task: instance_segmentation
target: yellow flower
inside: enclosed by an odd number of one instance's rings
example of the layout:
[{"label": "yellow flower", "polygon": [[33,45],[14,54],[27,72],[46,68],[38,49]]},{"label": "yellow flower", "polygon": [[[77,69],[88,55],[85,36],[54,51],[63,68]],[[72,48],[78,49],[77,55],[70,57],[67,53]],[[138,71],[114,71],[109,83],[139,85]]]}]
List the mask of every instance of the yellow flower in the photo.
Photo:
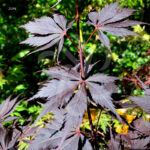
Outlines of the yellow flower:
[{"label": "yellow flower", "polygon": [[127,134],[129,127],[129,126],[125,124],[125,125],[120,126],[122,127],[118,126],[116,127],[115,130],[117,133],[123,134]]},{"label": "yellow flower", "polygon": [[126,114],[125,116],[125,120],[126,119],[128,123],[132,123],[132,121],[137,117],[135,116]]},{"label": "yellow flower", "polygon": [[[92,121],[95,121],[96,119],[97,113],[96,109],[92,109],[91,107],[90,111],[91,113],[91,117]],[[84,119],[88,120],[88,113],[86,111],[85,114]]]},{"label": "yellow flower", "polygon": [[128,123],[132,123],[132,121],[137,117],[135,116],[126,114],[126,109],[117,109],[118,114],[122,116],[126,119]]},{"label": "yellow flower", "polygon": [[123,116],[125,113],[126,109],[116,109],[119,115]]}]

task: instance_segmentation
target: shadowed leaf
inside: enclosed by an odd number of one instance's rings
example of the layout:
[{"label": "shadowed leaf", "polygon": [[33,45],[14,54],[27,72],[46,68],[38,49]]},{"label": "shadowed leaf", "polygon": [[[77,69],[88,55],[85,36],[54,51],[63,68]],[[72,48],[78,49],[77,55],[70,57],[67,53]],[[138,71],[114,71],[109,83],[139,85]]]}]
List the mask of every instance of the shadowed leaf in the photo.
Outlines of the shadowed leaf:
[{"label": "shadowed leaf", "polygon": [[11,97],[9,97],[5,100],[4,101],[1,105],[0,103],[0,123],[3,119],[4,123],[6,121],[10,121],[16,119],[16,117],[10,117],[11,113],[15,110],[18,105],[19,105],[20,101],[18,102],[16,102],[19,96],[11,100]]},{"label": "shadowed leaf", "polygon": [[137,77],[136,77],[141,84],[145,92],[145,96],[138,97],[134,96],[131,96],[128,98],[132,100],[145,111],[148,113],[150,113],[150,88],[146,85]]}]

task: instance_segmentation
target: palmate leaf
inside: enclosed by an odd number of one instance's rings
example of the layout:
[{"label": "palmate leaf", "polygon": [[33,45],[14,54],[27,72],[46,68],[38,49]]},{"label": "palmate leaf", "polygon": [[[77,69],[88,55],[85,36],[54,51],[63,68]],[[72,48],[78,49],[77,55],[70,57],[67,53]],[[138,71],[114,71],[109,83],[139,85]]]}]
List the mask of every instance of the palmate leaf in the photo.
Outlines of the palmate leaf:
[{"label": "palmate leaf", "polygon": [[150,113],[150,88],[146,85],[137,77],[138,80],[141,84],[145,92],[145,96],[141,97],[143,96],[140,97],[130,96],[129,99],[133,100],[136,104],[142,108],[145,112]]},{"label": "palmate leaf", "polygon": [[[66,109],[67,114],[66,115],[65,120],[65,124],[66,128],[61,135],[61,132],[60,132],[51,138],[50,139],[48,143],[50,144],[51,142],[51,146],[54,147],[59,144],[60,148],[61,147],[66,143],[66,139],[73,128],[78,125],[79,127],[82,122],[85,109],[86,111],[87,103],[87,99],[84,85],[78,86],[80,82],[80,75],[74,70],[63,67],[57,68],[59,67],[53,67],[46,71],[51,77],[56,77],[54,78],[58,80],[53,80],[48,84],[54,88],[50,87],[43,87],[32,99],[40,97],[47,97],[47,100],[49,100],[45,105],[44,109],[43,110],[39,116],[36,121],[37,121],[44,115],[50,112],[50,111],[54,112],[59,106],[59,108],[67,104]],[[73,93],[75,89],[77,89],[77,93]],[[68,143],[64,149],[66,150]],[[57,83],[55,85],[55,82],[59,82]],[[58,143],[56,144],[54,146],[54,143]],[[58,141],[60,141],[61,140],[60,144]],[[54,90],[49,91],[52,89]],[[57,71],[54,70],[57,69]],[[61,125],[64,123],[60,124]]]},{"label": "palmate leaf", "polygon": [[41,47],[34,51],[30,53],[29,54],[33,53],[47,49],[51,47],[58,42],[59,42],[58,51],[58,58],[62,49],[64,41],[64,37],[68,29],[70,29],[73,23],[74,23],[74,19],[71,23],[70,22],[67,28],[66,26],[67,22],[65,17],[63,15],[55,14],[54,13],[53,18],[49,17],[43,17],[39,19],[34,19],[34,21],[30,21],[30,22],[24,25],[21,25],[20,27],[25,29],[34,36],[30,37],[24,41],[20,42],[20,44],[28,44],[32,46],[41,46]]},{"label": "palmate leaf", "polygon": [[89,81],[102,83],[107,83],[114,82],[116,80],[121,79],[117,77],[112,77],[105,74],[100,73],[96,73],[98,74],[95,74],[91,76],[86,80]]},{"label": "palmate leaf", "polygon": [[110,129],[110,139],[108,143],[108,146],[109,150],[121,150],[120,142],[120,138],[118,141],[116,137],[115,138],[112,132],[112,129]]},{"label": "palmate leaf", "polygon": [[68,150],[78,150],[79,148],[79,140],[80,142],[80,139],[83,144],[82,150],[92,150],[92,147],[90,143],[86,137],[80,133],[81,134],[76,133],[76,130],[73,130],[69,133],[67,138],[64,142],[62,147],[58,148],[60,141],[64,134],[64,131],[60,131],[55,134],[54,135],[50,137],[51,133],[49,129],[50,125],[47,125],[47,128],[44,128],[40,129],[35,138],[31,143],[27,150],[36,150],[47,149],[51,149]]},{"label": "palmate leaf", "polygon": [[87,83],[87,85],[91,94],[92,98],[95,102],[97,104],[101,105],[103,107],[109,108],[117,117],[120,121],[121,119],[117,112],[113,103],[112,102],[111,93],[104,88],[104,86],[101,86],[95,83]]},{"label": "palmate leaf", "polygon": [[[73,148],[78,150],[78,146],[79,141],[84,143],[82,149],[89,150],[90,148],[90,144],[86,139],[81,133],[79,134],[76,129],[80,127],[83,119],[84,113],[87,109],[87,103],[88,97],[87,86],[93,101],[97,104],[110,109],[116,116],[120,119],[119,115],[118,115],[112,102],[111,94],[113,93],[113,89],[107,90],[106,86],[110,85],[116,89],[113,82],[119,78],[110,76],[103,74],[98,73],[94,75],[89,77],[85,80],[81,79],[80,74],[75,68],[71,69],[62,66],[60,67],[53,67],[47,70],[43,70],[54,80],[50,80],[47,84],[46,82],[41,89],[30,99],[42,98],[46,98],[47,102],[44,106],[44,108],[38,117],[35,122],[37,122],[41,117],[50,112],[52,112],[56,115],[53,117],[57,120],[51,121],[51,125],[47,125],[47,128],[41,129],[37,134],[35,138],[31,143],[29,149],[50,149],[69,150]],[[59,113],[62,109],[64,112]]]},{"label": "palmate leaf", "polygon": [[69,80],[67,79],[74,80],[79,80],[80,79],[80,75],[76,70],[67,68],[68,67],[60,66],[62,67],[58,66],[60,67],[52,67],[48,70],[43,71],[48,74],[48,76],[49,74],[51,78],[61,79],[66,80],[66,79]]},{"label": "palmate leaf", "polygon": [[148,121],[146,121],[142,118],[140,118],[136,120],[135,119],[134,124],[135,128],[142,133],[148,136],[150,136],[150,122]]},{"label": "palmate leaf", "polygon": [[110,50],[110,43],[108,38],[102,31],[108,32],[108,33],[113,35],[120,36],[134,35],[139,36],[139,35],[133,32],[128,30],[125,28],[124,27],[134,26],[140,24],[149,24],[140,21],[126,20],[122,20],[130,16],[136,10],[124,8],[118,8],[118,2],[116,2],[109,5],[106,5],[106,7],[102,9],[100,13],[96,12],[97,11],[91,12],[88,15],[88,16],[90,20],[87,23],[92,25],[96,27],[98,29],[98,33],[100,41]]},{"label": "palmate leaf", "polygon": [[5,150],[9,149],[14,148],[15,145],[19,138],[21,134],[21,131],[18,130],[15,124],[12,124],[11,128],[9,128],[6,130],[2,125],[1,123],[0,125],[0,148],[1,150]]},{"label": "palmate leaf", "polygon": [[150,96],[142,97],[134,97],[130,96],[129,99],[131,99],[133,101],[145,111],[145,112],[150,113]]},{"label": "palmate leaf", "polygon": [[53,110],[59,107],[63,107],[69,101],[72,96],[74,91],[77,87],[78,86],[78,82],[76,81],[57,80],[53,80],[49,82],[51,83],[46,84],[46,86],[40,89],[40,91],[30,99],[41,98],[47,98],[48,102],[44,105],[44,108],[40,114],[35,122],[37,122],[40,118],[46,114],[47,114]]},{"label": "palmate leaf", "polygon": [[[46,71],[43,71],[47,73],[53,78],[56,78],[52,80],[51,80],[47,83],[43,85],[43,86],[39,91],[38,93],[33,96],[30,100],[40,98],[47,98],[48,102],[43,106],[45,106],[44,108],[37,119],[37,121],[43,116],[56,108],[61,108],[65,106],[67,111],[68,111],[68,117],[75,115],[79,117],[83,116],[86,109],[87,103],[86,104],[87,101],[84,87],[83,85],[79,86],[79,85],[81,82],[80,74],[74,70],[73,69],[69,69],[65,67],[53,67]],[[75,93],[73,92],[77,89],[78,90],[77,93]],[[82,105],[82,110],[81,108]],[[74,123],[73,126],[75,123],[74,121]]]},{"label": "palmate leaf", "polygon": [[[68,112],[72,114],[72,116],[76,115],[80,116],[80,114],[83,114],[85,109],[86,109],[87,105],[87,98],[85,90],[83,83],[80,88],[79,88],[77,92],[74,96],[69,104],[68,103],[66,110],[67,108]],[[78,112],[79,114],[79,115],[77,114]],[[75,109],[72,109],[73,108]]]},{"label": "palmate leaf", "polygon": [[[143,118],[138,118],[140,119],[135,120],[133,124],[135,128],[135,130],[133,131],[129,131],[125,137],[127,138],[125,138],[127,142],[128,143],[129,143],[131,149],[145,149],[149,148],[147,146],[150,142],[150,122],[146,121],[145,122]],[[128,142],[129,140],[130,142],[130,143]]]},{"label": "palmate leaf", "polygon": [[57,99],[57,97],[62,96],[64,95],[65,97],[68,93],[69,95],[69,92],[73,92],[77,87],[78,83],[77,81],[63,80],[50,80],[50,81],[42,86],[44,87],[40,89],[38,93],[31,98],[31,99],[40,98],[45,98],[49,99],[53,98]]},{"label": "palmate leaf", "polygon": [[52,149],[52,143],[50,143],[50,138],[54,135],[60,130],[61,130],[62,127],[64,122],[65,114],[63,110],[61,109],[56,109],[52,111],[54,115],[55,120],[51,120],[51,124],[49,124],[47,123],[45,128],[40,128],[35,137],[33,141],[32,139],[30,142],[31,143],[28,148],[29,150],[33,149],[32,150],[44,149],[48,148]]},{"label": "palmate leaf", "polygon": [[0,124],[3,120],[3,122],[7,122],[15,119],[18,117],[12,117],[10,116],[11,114],[19,104],[20,102],[21,101],[17,102],[16,102],[18,98],[18,97],[15,98],[11,100],[11,97],[9,97],[1,104],[0,105]]},{"label": "palmate leaf", "polygon": [[[46,124],[46,128],[40,128],[38,132],[28,148],[28,150],[32,150],[49,149],[70,150],[72,149],[74,150],[78,150],[79,142],[80,139],[83,144],[83,150],[92,150],[91,144],[85,136],[81,134],[79,128],[75,128],[73,129],[69,128],[68,130],[67,122],[70,120],[65,120],[66,116],[66,111],[61,109],[56,109],[52,112],[54,113],[54,117],[55,119],[50,121],[50,125],[49,123]],[[61,145],[60,147],[60,143],[63,138],[64,138],[62,147]]]},{"label": "palmate leaf", "polygon": [[[120,78],[114,77],[112,77],[105,74],[100,74],[98,73],[88,78],[87,78],[84,83],[80,77],[80,73],[73,69],[69,69],[65,67],[53,67],[48,70],[43,71],[47,73],[54,79],[43,85],[44,86],[40,89],[38,93],[34,95],[31,99],[43,98],[47,98],[48,102],[44,105],[44,108],[37,119],[37,121],[43,116],[56,108],[61,108],[65,107],[67,111],[68,115],[68,118],[73,116],[77,116],[80,118],[82,118],[87,106],[87,102],[88,96],[86,92],[85,85],[85,83],[88,87],[94,102],[104,107],[111,109],[112,112],[116,114],[116,116],[120,119],[118,115],[112,102],[111,93],[112,95],[113,91],[112,87],[114,87],[115,92],[116,91],[116,87],[113,82]],[[77,120],[74,119],[74,121],[72,121],[72,126],[76,125]],[[110,91],[105,87],[111,84],[110,89],[111,87]],[[78,92],[74,93],[75,89]]]},{"label": "palmate leaf", "polygon": [[86,80],[86,85],[87,85],[93,100],[96,104],[101,105],[103,107],[109,108],[117,117],[120,121],[121,119],[117,112],[113,103],[112,102],[113,98],[112,100],[111,94],[113,93],[113,90],[112,89],[108,90],[109,89],[105,87],[110,84],[111,85],[110,88],[115,87],[114,91],[115,90],[116,92],[116,87],[113,82],[116,80],[120,79],[116,77],[107,76],[106,74],[102,74],[98,73],[90,77]]},{"label": "palmate leaf", "polygon": [[110,129],[110,136],[111,138],[108,144],[108,146],[110,150],[113,149],[115,150],[116,149],[147,149],[149,148],[148,145],[150,142],[150,122],[148,121],[144,121],[143,117],[138,119],[133,122],[134,129],[133,127],[131,131],[130,129],[127,134],[122,134],[121,136],[119,135],[115,135]]}]

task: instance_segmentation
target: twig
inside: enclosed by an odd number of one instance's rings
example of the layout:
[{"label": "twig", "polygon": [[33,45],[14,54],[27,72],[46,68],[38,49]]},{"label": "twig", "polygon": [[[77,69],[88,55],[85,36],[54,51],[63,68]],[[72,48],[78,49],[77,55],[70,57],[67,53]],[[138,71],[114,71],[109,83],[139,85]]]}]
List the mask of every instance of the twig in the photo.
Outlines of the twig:
[{"label": "twig", "polygon": [[97,30],[97,29],[96,27],[94,31],[93,31],[88,39],[84,45],[82,49],[83,52],[84,50],[84,49],[87,44],[93,35]]},{"label": "twig", "polygon": [[98,129],[98,125],[102,112],[102,111],[101,109],[99,114],[97,123],[96,128],[96,133]]},{"label": "twig", "polygon": [[79,54],[79,48],[77,46],[66,33],[65,35],[71,42],[77,49],[77,50]]}]

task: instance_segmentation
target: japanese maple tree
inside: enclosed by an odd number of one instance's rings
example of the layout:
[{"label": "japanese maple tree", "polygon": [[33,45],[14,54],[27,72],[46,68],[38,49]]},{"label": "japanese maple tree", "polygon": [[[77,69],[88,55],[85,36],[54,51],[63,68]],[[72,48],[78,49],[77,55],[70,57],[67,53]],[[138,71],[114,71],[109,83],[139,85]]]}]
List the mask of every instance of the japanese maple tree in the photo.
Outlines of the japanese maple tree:
[{"label": "japanese maple tree", "polygon": [[[88,16],[89,20],[83,22],[94,26],[94,30],[83,46],[81,43],[80,34],[80,23],[81,21],[78,9],[78,0],[75,0],[76,12],[76,18],[69,23],[67,23],[66,17],[61,14],[56,13],[51,17],[47,17],[37,18],[19,27],[26,29],[32,36],[20,43],[23,44],[27,44],[38,47],[38,48],[29,54],[45,50],[58,43],[57,62],[57,66],[42,71],[50,75],[50,80],[43,84],[39,91],[28,100],[32,100],[41,98],[45,100],[46,102],[42,111],[30,128],[24,128],[18,127],[25,133],[22,133],[17,130],[16,134],[18,139],[29,144],[28,150],[70,150],[93,150],[99,149],[98,132],[97,126],[94,125],[92,120],[90,108],[95,107],[105,111],[112,115],[112,117],[117,118],[122,124],[126,123],[124,119],[117,113],[115,105],[113,102],[112,94],[118,89],[115,83],[116,80],[120,80],[120,78],[111,76],[101,73],[90,75],[94,66],[93,64],[88,65],[88,70],[86,67],[86,60],[83,54],[87,44],[95,32],[98,32],[100,42],[111,52],[110,42],[105,32],[117,36],[129,36],[127,35],[140,36],[135,33],[127,29],[127,27],[139,24],[148,24],[143,22],[130,20],[124,20],[128,17],[132,15],[135,10],[126,8],[119,8],[117,2],[105,6],[100,12],[94,11],[89,12]],[[121,149],[121,147],[135,148],[140,140],[144,144],[139,146],[146,148],[150,141],[150,128],[146,128],[147,133],[142,129],[142,125],[137,127],[137,122],[132,126],[129,127],[134,131],[129,132],[126,136],[115,135],[112,128],[110,126],[110,141],[108,145],[109,149]],[[76,48],[79,56],[79,64],[71,68],[61,65],[61,61],[59,60],[59,56],[62,50],[65,38],[68,38]],[[128,97],[148,113],[150,112],[150,89],[139,79],[138,79],[146,93],[146,97]],[[54,114],[54,119],[46,122],[44,128],[40,128],[35,135],[35,132],[38,127],[33,127],[38,122],[40,118],[49,113],[50,111]],[[68,36],[68,31],[75,22],[77,24],[78,44],[77,44]],[[81,127],[85,113],[87,111],[90,128],[90,132],[84,131]],[[6,120],[12,109],[16,107],[13,100],[8,107],[10,110],[4,113],[2,108],[2,114],[0,117]],[[3,149],[9,148],[14,145],[14,140],[10,145],[7,143],[2,145]],[[30,140],[26,140],[23,138],[33,135],[35,136]],[[6,132],[4,128],[0,127],[3,135]],[[16,119],[14,118],[9,118],[9,120]],[[142,124],[143,120],[138,121]],[[140,138],[141,134],[143,136],[141,140]],[[7,99],[5,103],[9,102]],[[84,75],[86,71],[87,75]],[[0,108],[3,107],[1,104]],[[18,138],[19,134],[20,138]]]}]

